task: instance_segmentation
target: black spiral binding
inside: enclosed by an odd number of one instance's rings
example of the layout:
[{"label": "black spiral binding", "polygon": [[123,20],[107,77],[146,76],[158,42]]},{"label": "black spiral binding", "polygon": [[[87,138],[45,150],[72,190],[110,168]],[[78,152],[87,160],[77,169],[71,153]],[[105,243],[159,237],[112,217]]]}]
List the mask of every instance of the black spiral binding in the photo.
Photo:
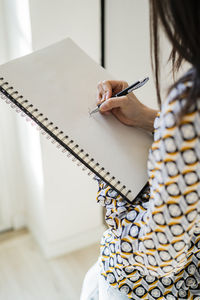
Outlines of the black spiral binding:
[{"label": "black spiral binding", "polygon": [[65,136],[63,132],[56,126],[51,122],[41,113],[31,104],[30,104],[28,100],[24,100],[24,97],[17,92],[7,81],[6,82],[2,76],[0,79],[0,97],[8,104],[19,113],[21,112],[22,117],[26,116],[26,121],[33,120],[32,125],[38,125],[37,129],[40,130],[43,135],[46,135],[46,139],[52,139],[52,143],[57,143],[57,148],[61,148],[62,152],[67,154],[68,157],[73,156],[72,160],[77,163],[78,166],[83,166],[82,170],[88,170],[88,176],[94,174],[108,184],[112,188],[116,190],[125,200],[132,204],[134,201],[145,188],[148,185],[146,184],[140,193],[134,199],[130,199],[131,191],[127,189],[125,185],[122,185],[120,181],[116,181],[116,178],[106,171],[104,167],[101,166],[87,153],[76,144],[69,136]]}]

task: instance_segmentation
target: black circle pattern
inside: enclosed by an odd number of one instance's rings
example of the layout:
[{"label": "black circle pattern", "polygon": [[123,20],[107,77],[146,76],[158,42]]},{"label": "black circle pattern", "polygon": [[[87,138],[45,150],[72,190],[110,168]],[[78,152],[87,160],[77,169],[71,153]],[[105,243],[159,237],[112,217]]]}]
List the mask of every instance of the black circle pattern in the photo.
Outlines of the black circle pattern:
[{"label": "black circle pattern", "polygon": [[154,142],[149,152],[148,169],[149,185],[143,195],[139,195],[134,206],[126,202],[114,191],[98,178],[99,188],[97,201],[107,209],[106,220],[109,228],[102,237],[101,246],[102,274],[111,285],[117,288],[130,299],[151,299],[174,300],[179,299],[200,300],[200,225],[196,222],[200,209],[200,187],[199,183],[200,169],[200,115],[197,111],[197,107],[190,108],[190,113],[185,115],[181,123],[177,125],[176,116],[185,100],[182,95],[186,93],[190,87],[191,83],[179,84],[172,92],[173,99],[169,97],[164,103],[154,123],[155,130],[154,135]]}]

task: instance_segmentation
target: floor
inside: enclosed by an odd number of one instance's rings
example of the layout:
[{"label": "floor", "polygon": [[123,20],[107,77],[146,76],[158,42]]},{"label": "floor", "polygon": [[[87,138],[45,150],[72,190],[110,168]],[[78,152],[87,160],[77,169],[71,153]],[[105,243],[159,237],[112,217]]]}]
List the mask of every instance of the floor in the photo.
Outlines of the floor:
[{"label": "floor", "polygon": [[64,256],[55,259],[49,260],[44,259],[37,245],[31,235],[25,230],[21,230],[20,232],[14,233],[8,233],[0,235],[0,299],[5,300],[79,300],[82,281],[87,270],[97,259],[99,252],[99,245],[97,244],[91,246]]}]

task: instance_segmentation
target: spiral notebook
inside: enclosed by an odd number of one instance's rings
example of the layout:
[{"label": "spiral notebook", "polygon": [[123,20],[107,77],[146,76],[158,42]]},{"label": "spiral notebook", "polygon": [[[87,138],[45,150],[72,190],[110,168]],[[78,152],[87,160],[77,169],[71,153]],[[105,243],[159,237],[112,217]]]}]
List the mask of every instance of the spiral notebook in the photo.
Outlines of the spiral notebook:
[{"label": "spiral notebook", "polygon": [[90,175],[96,175],[107,183],[129,202],[133,203],[137,195],[144,187],[147,181],[147,161],[149,148],[152,143],[152,136],[144,131],[123,125],[112,115],[103,115],[99,113],[90,116],[88,111],[96,106],[96,93],[97,83],[102,80],[112,79],[111,75],[94,61],[69,38],[68,38],[43,49],[9,62],[0,66],[0,97],[8,103],[27,120],[36,123],[43,135],[54,140],[59,148],[70,157]]}]

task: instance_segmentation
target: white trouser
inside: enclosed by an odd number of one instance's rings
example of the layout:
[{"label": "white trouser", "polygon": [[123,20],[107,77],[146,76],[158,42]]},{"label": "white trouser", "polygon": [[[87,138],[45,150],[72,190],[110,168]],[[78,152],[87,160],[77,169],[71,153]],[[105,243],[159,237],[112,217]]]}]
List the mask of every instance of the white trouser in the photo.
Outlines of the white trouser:
[{"label": "white trouser", "polygon": [[89,270],[86,274],[83,284],[81,293],[80,300],[128,300],[129,298],[118,290],[109,285],[104,278],[100,273],[100,265],[98,260]]}]

